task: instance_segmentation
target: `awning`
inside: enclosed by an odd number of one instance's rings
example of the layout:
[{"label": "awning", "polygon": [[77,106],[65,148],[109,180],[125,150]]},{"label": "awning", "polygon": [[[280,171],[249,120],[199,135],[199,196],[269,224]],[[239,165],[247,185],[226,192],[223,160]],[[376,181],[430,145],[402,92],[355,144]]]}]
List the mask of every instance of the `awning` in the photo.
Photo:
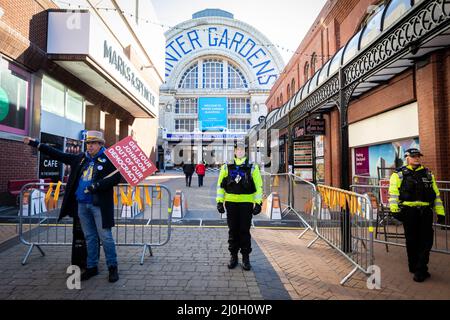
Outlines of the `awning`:
[{"label": "awning", "polygon": [[87,11],[70,12],[63,10],[50,10],[48,20],[48,31],[47,52],[50,59],[105,96],[119,105],[133,116],[138,118],[147,117],[157,117],[158,94],[152,90],[123,52],[123,48],[96,17]]}]

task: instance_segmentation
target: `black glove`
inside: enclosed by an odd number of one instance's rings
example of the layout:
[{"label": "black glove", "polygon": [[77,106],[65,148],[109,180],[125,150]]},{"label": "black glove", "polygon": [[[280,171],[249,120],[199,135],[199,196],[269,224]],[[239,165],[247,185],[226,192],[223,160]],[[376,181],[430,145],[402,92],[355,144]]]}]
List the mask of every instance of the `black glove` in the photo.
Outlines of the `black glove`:
[{"label": "black glove", "polygon": [[217,204],[217,208],[218,212],[222,214],[225,213],[225,210],[223,202],[218,202]]},{"label": "black glove", "polygon": [[98,189],[99,183],[97,182],[98,183],[91,184],[91,185],[87,187],[87,189],[90,193],[94,193],[98,191]]},{"label": "black glove", "polygon": [[261,211],[261,205],[256,203],[253,210],[253,215],[258,215]]},{"label": "black glove", "polygon": [[30,139],[29,143],[27,144],[33,147],[37,148],[40,143],[41,142],[37,139],[33,140]]}]

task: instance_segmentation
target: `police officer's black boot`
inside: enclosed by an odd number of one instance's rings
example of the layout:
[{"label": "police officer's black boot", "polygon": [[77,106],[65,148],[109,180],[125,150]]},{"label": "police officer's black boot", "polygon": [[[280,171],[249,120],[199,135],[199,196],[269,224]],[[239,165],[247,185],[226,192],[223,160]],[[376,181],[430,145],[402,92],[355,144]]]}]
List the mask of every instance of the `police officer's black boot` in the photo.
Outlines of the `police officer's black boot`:
[{"label": "police officer's black boot", "polygon": [[230,263],[229,261],[228,268],[230,269],[234,269],[238,264],[238,257],[237,253],[235,254],[231,254]]},{"label": "police officer's black boot", "polygon": [[243,254],[242,257],[242,268],[247,271],[251,270],[251,266],[249,258],[249,254]]}]

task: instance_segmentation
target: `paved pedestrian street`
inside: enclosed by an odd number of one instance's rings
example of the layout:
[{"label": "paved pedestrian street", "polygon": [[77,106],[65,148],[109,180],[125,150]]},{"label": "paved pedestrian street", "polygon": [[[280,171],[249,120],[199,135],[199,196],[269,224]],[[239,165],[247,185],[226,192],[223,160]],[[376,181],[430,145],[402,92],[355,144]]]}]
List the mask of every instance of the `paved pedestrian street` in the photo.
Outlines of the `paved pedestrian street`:
[{"label": "paved pedestrian street", "polygon": [[[253,267],[251,271],[244,271],[240,265],[232,271],[227,268],[229,258],[227,238],[228,230],[222,219],[222,223],[196,224],[179,222],[173,226],[170,241],[165,245],[152,248],[153,256],[145,255],[144,264],[140,266],[141,247],[118,247],[120,280],[112,284],[107,281],[108,274],[102,250],[99,267],[100,274],[81,284],[81,289],[68,290],[66,281],[69,276],[67,269],[70,264],[70,246],[53,247],[42,247],[47,255],[41,256],[38,250],[34,249],[26,264],[22,266],[21,261],[29,248],[15,240],[9,240],[0,247],[0,299],[16,300],[31,299],[107,300],[111,299],[140,300],[340,300],[450,299],[450,255],[431,253],[430,266],[431,278],[422,283],[415,283],[407,269],[406,248],[390,246],[388,253],[383,244],[375,244],[375,264],[381,268],[381,290],[371,290],[367,288],[365,275],[358,271],[343,287],[339,283],[353,268],[352,264],[334,249],[319,239],[310,249],[306,246],[316,237],[310,230],[299,240],[298,236],[304,229],[295,227],[254,227],[250,230],[253,235],[251,261]],[[216,176],[207,177],[204,188],[194,187],[194,180],[191,188],[185,187],[181,175],[168,174],[153,177],[147,182],[167,185],[173,190],[180,189],[187,195],[190,210],[187,218],[196,219],[202,216],[220,223],[220,216],[215,209],[214,193]],[[16,226],[1,224],[0,231],[13,235]]]}]

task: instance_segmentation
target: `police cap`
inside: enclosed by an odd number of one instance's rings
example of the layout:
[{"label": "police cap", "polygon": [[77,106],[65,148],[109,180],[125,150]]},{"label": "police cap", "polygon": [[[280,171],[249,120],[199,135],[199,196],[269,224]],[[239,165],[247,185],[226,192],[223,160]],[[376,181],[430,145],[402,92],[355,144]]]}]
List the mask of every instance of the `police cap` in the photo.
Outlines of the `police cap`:
[{"label": "police cap", "polygon": [[245,143],[242,141],[238,141],[234,143],[234,149],[236,149],[240,147],[240,148],[244,148],[245,150]]},{"label": "police cap", "polygon": [[420,151],[419,149],[415,148],[411,148],[406,150],[404,155],[406,156],[404,157],[412,156],[410,157],[419,156],[423,156],[423,155]]}]

